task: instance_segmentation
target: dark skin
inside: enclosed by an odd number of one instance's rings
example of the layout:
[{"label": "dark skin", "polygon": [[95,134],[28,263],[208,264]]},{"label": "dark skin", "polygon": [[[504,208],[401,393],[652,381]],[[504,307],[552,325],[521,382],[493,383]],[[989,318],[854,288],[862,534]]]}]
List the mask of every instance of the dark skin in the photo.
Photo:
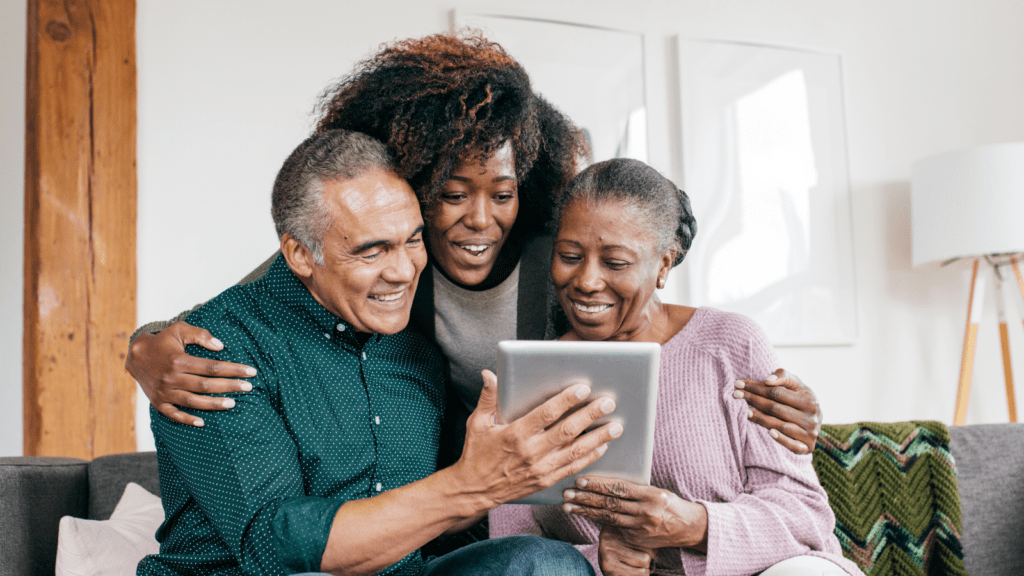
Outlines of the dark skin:
[{"label": "dark skin", "polygon": [[[244,379],[255,375],[255,370],[248,366],[193,357],[184,352],[186,344],[196,344],[212,350],[219,350],[224,346],[206,330],[178,321],[157,334],[140,334],[130,348],[125,367],[140,384],[156,410],[170,419],[183,424],[201,426],[202,419],[184,412],[179,407],[201,410],[224,410],[234,407],[233,399],[206,396],[212,394],[249,391],[252,387]],[[765,382],[750,380],[738,381],[736,394],[751,406],[748,416],[752,421],[769,429],[773,438],[796,454],[808,453],[808,446],[813,447],[821,427],[821,413],[815,394],[799,378],[783,369],[778,369],[774,375],[776,379],[767,378]]]}]

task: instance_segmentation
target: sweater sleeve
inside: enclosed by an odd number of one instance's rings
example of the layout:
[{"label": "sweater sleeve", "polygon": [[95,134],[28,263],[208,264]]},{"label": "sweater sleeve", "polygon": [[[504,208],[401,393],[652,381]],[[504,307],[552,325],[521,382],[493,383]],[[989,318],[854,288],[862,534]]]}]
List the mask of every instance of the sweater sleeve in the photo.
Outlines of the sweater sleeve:
[{"label": "sweater sleeve", "polygon": [[749,421],[746,416],[747,407],[744,401],[732,398],[732,382],[739,378],[762,380],[777,368],[777,360],[764,334],[754,322],[737,315],[731,326],[741,338],[730,339],[739,344],[728,351],[727,376],[721,390],[730,422],[739,444],[736,448],[745,478],[743,492],[729,502],[698,501],[708,510],[708,550],[706,555],[683,551],[682,559],[687,574],[746,574],[757,573],[782,560],[814,551],[840,555],[838,543],[833,535],[835,518],[813,469],[810,455],[796,455],[771,438],[766,429]]}]

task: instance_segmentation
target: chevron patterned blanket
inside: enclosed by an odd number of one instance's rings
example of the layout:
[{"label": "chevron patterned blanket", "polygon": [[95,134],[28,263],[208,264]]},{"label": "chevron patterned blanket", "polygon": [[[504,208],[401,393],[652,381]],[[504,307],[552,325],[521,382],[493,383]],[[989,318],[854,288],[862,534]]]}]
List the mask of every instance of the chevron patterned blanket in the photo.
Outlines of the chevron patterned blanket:
[{"label": "chevron patterned blanket", "polygon": [[814,468],[828,495],[837,519],[835,531],[847,557],[858,564],[869,576],[896,575],[966,575],[960,542],[961,516],[955,465],[949,450],[949,434],[941,422],[916,422],[862,423],[843,425],[823,425],[813,457]]}]

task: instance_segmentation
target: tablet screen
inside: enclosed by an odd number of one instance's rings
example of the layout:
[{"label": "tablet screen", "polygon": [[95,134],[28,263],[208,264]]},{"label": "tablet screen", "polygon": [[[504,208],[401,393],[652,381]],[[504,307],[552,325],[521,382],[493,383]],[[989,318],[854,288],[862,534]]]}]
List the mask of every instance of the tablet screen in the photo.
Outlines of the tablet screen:
[{"label": "tablet screen", "polygon": [[[592,390],[590,400],[604,395],[617,401],[615,412],[598,422],[617,421],[623,425],[623,434],[609,443],[605,454],[578,474],[619,478],[643,485],[649,485],[653,448],[654,423],[657,394],[660,348],[657,343],[550,341],[501,341],[498,346],[498,379],[499,413],[507,423],[524,415],[569,385],[582,381],[588,382]],[[563,501],[562,491],[575,485],[575,475],[562,480],[551,487],[520,500],[515,503],[560,505]]]}]

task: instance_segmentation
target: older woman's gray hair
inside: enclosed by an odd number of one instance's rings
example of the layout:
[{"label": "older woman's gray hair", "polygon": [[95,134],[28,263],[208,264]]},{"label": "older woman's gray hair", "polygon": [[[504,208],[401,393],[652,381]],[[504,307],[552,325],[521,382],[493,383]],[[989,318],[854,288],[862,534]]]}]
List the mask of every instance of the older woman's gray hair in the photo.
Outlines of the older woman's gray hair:
[{"label": "older woman's gray hair", "polygon": [[601,202],[611,200],[625,203],[635,213],[635,217],[646,223],[657,241],[657,253],[663,253],[671,248],[677,251],[672,266],[680,264],[691,245],[697,229],[688,196],[655,169],[640,161],[629,159],[614,159],[591,165],[575,177],[560,196],[556,205],[555,222],[560,222],[562,213],[567,205],[577,201]]},{"label": "older woman's gray hair", "polygon": [[381,142],[365,134],[343,130],[329,130],[313,134],[299,145],[285,161],[276,178],[273,189],[271,213],[279,238],[287,232],[310,250],[317,265],[323,265],[323,238],[332,223],[322,195],[326,182],[357,178],[369,170],[377,168],[394,171],[394,162]]}]

